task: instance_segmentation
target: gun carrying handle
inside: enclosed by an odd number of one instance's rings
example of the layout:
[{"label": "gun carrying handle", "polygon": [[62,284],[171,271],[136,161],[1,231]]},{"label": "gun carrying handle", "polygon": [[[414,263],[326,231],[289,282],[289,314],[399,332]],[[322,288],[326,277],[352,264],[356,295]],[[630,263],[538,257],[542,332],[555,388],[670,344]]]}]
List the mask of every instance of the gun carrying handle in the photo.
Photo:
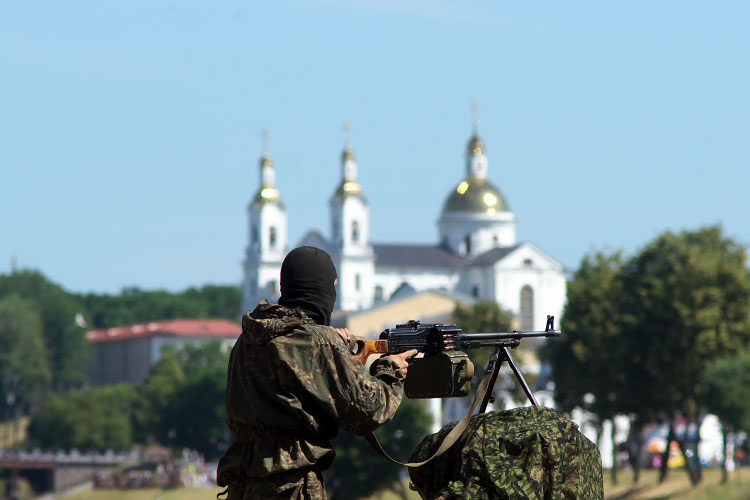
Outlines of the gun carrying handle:
[{"label": "gun carrying handle", "polygon": [[365,364],[370,355],[375,354],[386,354],[388,351],[388,344],[387,340],[369,340],[358,338],[353,339],[354,349],[351,351],[355,358],[363,364]]}]

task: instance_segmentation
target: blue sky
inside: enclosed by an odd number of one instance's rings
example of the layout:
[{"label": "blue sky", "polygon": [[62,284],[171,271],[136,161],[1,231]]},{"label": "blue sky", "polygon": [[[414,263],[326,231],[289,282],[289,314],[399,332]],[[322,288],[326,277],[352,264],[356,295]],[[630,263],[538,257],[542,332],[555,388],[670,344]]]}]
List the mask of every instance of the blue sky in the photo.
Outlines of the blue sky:
[{"label": "blue sky", "polygon": [[257,187],[262,128],[270,129],[269,149],[277,170],[277,185],[288,210],[291,244],[313,227],[329,234],[327,201],[340,177],[339,157],[344,141],[342,125],[348,119],[362,186],[370,202],[373,242],[436,243],[440,206],[464,174],[463,153],[471,132],[471,101],[479,101],[480,133],[487,147],[490,180],[502,190],[516,216],[518,239],[532,242],[573,270],[590,251],[621,249],[630,255],[659,233],[721,223],[729,235],[745,243],[750,240],[750,54],[750,2],[702,2],[693,1],[557,2],[357,0],[299,1],[77,1],[0,2],[0,272],[8,273],[14,255],[19,268],[36,268],[70,291],[117,292],[124,286],[180,290],[193,285],[239,283],[247,232],[246,206]]}]

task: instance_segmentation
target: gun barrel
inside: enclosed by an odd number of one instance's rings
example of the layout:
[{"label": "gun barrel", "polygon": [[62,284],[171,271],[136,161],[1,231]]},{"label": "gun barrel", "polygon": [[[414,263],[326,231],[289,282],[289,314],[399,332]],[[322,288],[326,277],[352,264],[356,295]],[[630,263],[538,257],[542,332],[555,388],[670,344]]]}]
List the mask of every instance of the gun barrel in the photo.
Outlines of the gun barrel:
[{"label": "gun barrel", "polygon": [[557,330],[548,330],[544,331],[523,331],[505,332],[483,333],[465,333],[455,334],[455,341],[480,341],[503,340],[520,340],[525,338],[544,337],[556,337],[561,335],[561,332]]}]

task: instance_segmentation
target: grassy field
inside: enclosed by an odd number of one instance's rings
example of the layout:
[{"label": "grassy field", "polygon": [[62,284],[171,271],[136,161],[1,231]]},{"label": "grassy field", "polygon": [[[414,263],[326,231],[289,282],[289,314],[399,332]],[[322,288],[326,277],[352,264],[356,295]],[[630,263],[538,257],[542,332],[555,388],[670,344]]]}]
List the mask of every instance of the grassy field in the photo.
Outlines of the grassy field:
[{"label": "grassy field", "polygon": [[610,500],[664,500],[668,499],[681,500],[750,500],[750,468],[746,467],[733,471],[729,476],[729,480],[725,485],[720,484],[721,478],[721,471],[717,469],[703,469],[703,481],[696,487],[692,487],[686,472],[682,470],[671,470],[665,482],[658,485],[658,470],[642,470],[639,484],[633,485],[631,473],[621,473],[618,477],[618,484],[613,486],[609,480],[609,472],[605,470],[605,499]]},{"label": "grassy field", "polygon": [[[731,473],[729,483],[720,485],[721,473],[716,469],[704,469],[703,480],[697,488],[691,487],[687,474],[680,470],[672,470],[664,484],[657,484],[658,472],[653,470],[643,470],[638,485],[632,484],[632,474],[624,472],[619,474],[617,485],[612,485],[609,479],[609,472],[605,470],[605,500],[750,500],[750,468],[745,467]],[[67,496],[63,500],[208,500],[214,498],[221,488],[185,488],[174,490],[144,489],[140,490],[87,490]],[[368,500],[400,500],[394,493],[384,491],[369,498]],[[410,499],[418,500],[419,496],[411,491]]]},{"label": "grassy field", "polygon": [[64,500],[176,500],[207,500],[216,499],[216,494],[223,490],[223,488],[182,488],[170,490],[149,489],[117,490],[96,490],[92,489],[79,492],[64,497]]}]

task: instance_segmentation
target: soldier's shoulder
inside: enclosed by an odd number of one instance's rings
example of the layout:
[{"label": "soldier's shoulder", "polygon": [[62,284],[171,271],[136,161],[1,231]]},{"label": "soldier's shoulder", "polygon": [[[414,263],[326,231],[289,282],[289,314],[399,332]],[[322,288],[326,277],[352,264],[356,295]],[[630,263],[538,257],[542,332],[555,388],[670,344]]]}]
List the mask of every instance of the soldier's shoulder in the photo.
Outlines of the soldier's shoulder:
[{"label": "soldier's shoulder", "polygon": [[330,326],[320,325],[313,323],[306,323],[298,327],[298,329],[309,335],[314,342],[318,344],[330,344],[334,343],[339,334],[334,331]]},{"label": "soldier's shoulder", "polygon": [[248,343],[264,343],[305,331],[302,327],[313,322],[303,311],[296,309],[291,309],[278,304],[271,304],[266,301],[261,301],[253,311],[246,314],[242,320],[243,335]]}]

